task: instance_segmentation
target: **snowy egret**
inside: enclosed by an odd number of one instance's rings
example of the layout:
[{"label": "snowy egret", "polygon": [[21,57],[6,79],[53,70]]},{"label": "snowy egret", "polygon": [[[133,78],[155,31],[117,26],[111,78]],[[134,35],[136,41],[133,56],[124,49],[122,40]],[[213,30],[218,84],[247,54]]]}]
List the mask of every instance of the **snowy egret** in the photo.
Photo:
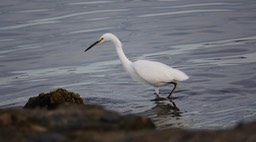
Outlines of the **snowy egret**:
[{"label": "snowy egret", "polygon": [[130,61],[126,56],[123,51],[122,43],[120,41],[114,34],[110,33],[105,33],[94,43],[85,50],[85,52],[87,51],[96,45],[105,41],[110,41],[115,45],[117,53],[122,64],[124,68],[130,75],[134,80],[151,85],[154,87],[156,95],[159,99],[159,88],[163,86],[165,86],[169,84],[173,84],[174,86],[169,95],[167,98],[170,98],[172,94],[175,90],[177,86],[177,81],[181,81],[185,80],[189,78],[185,73],[177,69],[175,69],[162,63],[153,61],[144,60],[140,60],[133,62]]}]

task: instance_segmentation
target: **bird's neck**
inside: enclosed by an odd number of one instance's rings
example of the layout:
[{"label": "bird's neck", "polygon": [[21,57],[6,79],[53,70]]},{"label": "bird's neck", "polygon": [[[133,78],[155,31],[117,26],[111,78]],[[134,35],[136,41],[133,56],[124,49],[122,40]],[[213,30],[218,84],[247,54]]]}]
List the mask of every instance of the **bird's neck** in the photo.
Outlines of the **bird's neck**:
[{"label": "bird's neck", "polygon": [[126,56],[124,53],[123,49],[122,44],[118,38],[116,37],[115,37],[116,39],[112,41],[114,44],[115,45],[118,56],[124,68],[127,72],[130,72],[131,68],[130,70],[131,67],[130,65],[131,63],[131,62]]}]

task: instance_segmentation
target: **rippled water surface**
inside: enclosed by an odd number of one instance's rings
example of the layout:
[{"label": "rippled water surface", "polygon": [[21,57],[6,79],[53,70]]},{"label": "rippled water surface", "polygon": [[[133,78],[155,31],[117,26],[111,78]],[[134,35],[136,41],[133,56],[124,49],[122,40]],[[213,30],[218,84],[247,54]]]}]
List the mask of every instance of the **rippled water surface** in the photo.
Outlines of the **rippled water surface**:
[{"label": "rippled water surface", "polygon": [[[159,128],[175,127],[196,128],[222,128],[231,127],[241,121],[249,121],[256,120],[256,46],[256,2],[252,0],[214,0],[210,1],[194,0],[128,0],[116,1],[112,0],[100,1],[66,0],[56,1],[38,0],[34,1],[16,0],[0,2],[0,91],[0,107],[22,106],[28,98],[42,92],[48,92],[57,88],[62,87],[72,91],[80,93],[87,103],[103,104],[106,108],[125,113],[136,113],[151,117]],[[106,43],[96,47],[87,53],[82,51],[106,32],[113,32],[123,41],[125,53],[132,60],[143,59],[159,61],[182,70],[189,75],[190,79],[181,83],[174,95],[174,103],[167,101],[154,102],[154,91],[152,87],[134,82],[124,71],[117,56],[112,43]],[[168,86],[161,89],[162,96],[167,95],[172,86]],[[179,111],[174,106],[178,107]]]}]

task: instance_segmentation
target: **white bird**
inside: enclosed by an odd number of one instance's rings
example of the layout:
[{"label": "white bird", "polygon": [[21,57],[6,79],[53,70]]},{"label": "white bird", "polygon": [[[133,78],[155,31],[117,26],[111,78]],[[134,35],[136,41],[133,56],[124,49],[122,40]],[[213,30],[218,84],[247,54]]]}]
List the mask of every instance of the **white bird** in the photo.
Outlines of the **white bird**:
[{"label": "white bird", "polygon": [[159,88],[166,85],[173,84],[174,86],[169,95],[167,98],[170,98],[172,94],[175,90],[177,86],[177,81],[181,81],[186,80],[189,78],[185,73],[177,69],[175,69],[169,66],[159,62],[144,60],[140,60],[133,62],[130,61],[126,56],[123,51],[123,47],[121,42],[120,41],[114,34],[110,33],[105,33],[94,43],[85,50],[85,52],[87,51],[97,44],[101,43],[105,41],[110,41],[115,45],[117,53],[122,64],[124,68],[130,75],[134,80],[151,85],[154,87],[157,98],[159,98]]}]

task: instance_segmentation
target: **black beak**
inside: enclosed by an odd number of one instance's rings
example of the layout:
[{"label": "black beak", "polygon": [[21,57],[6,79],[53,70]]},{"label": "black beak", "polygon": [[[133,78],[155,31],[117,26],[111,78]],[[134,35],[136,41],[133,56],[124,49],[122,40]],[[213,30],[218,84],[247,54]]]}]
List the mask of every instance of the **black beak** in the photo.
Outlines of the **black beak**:
[{"label": "black beak", "polygon": [[87,48],[84,52],[88,51],[90,49],[94,46],[101,42],[101,40],[99,40],[97,41]]}]

